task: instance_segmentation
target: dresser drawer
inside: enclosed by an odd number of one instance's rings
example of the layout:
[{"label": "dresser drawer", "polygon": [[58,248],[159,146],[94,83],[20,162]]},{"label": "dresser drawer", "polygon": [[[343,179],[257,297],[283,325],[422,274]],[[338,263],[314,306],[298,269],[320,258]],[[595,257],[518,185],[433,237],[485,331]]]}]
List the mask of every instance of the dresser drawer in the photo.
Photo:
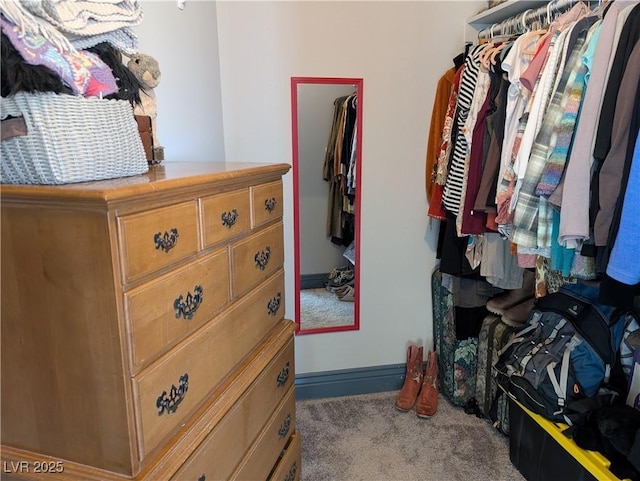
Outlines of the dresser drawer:
[{"label": "dresser drawer", "polygon": [[278,461],[279,456],[288,443],[291,436],[295,430],[296,421],[295,412],[295,387],[292,387],[288,394],[270,419],[268,424],[252,447],[242,463],[230,478],[232,480],[266,480]]},{"label": "dresser drawer", "polygon": [[249,231],[250,227],[251,218],[249,188],[212,196],[201,199],[202,218],[204,241],[205,247],[211,246],[230,238]]},{"label": "dresser drawer", "polygon": [[232,284],[232,297],[236,298],[263,280],[282,266],[284,257],[283,248],[283,222],[279,222],[231,246]]},{"label": "dresser drawer", "polygon": [[196,200],[118,218],[120,248],[125,282],[128,282],[141,276],[172,264],[197,252],[198,243],[197,205]]},{"label": "dresser drawer", "polygon": [[287,446],[282,454],[277,466],[269,477],[268,481],[299,481],[301,478],[301,437],[299,432],[295,432],[292,436],[288,446]]},{"label": "dresser drawer", "polygon": [[125,294],[126,320],[130,337],[133,367],[135,372],[151,361],[160,353],[213,317],[229,300],[229,277],[228,254],[226,249],[204,257],[191,264],[160,278],[133,289]]},{"label": "dresser drawer", "polygon": [[204,475],[206,479],[217,480],[228,479],[272,414],[294,381],[294,352],[293,339],[291,339],[267,366],[232,408],[218,424],[171,480],[198,480]]},{"label": "dresser drawer", "polygon": [[282,217],[283,207],[283,195],[282,180],[252,187],[251,186],[252,218],[252,228],[265,223]]},{"label": "dresser drawer", "polygon": [[274,314],[268,304],[284,290],[284,275],[281,271],[224,313],[192,334],[189,338],[133,379],[134,404],[140,451],[142,457],[158,446],[163,439],[177,429],[193,410],[203,403],[205,399],[259,343],[262,339],[283,317],[281,308]]}]

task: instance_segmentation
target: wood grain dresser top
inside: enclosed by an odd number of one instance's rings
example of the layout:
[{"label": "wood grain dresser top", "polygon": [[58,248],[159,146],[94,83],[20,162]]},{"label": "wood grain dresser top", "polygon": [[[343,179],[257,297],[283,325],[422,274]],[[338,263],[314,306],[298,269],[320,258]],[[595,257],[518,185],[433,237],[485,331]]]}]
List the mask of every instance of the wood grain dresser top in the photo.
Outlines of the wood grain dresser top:
[{"label": "wood grain dresser top", "polygon": [[163,163],[150,167],[147,173],[139,175],[99,181],[69,184],[55,186],[47,185],[15,185],[3,184],[0,188],[0,195],[3,202],[28,197],[34,200],[39,199],[60,200],[81,199],[85,202],[109,203],[134,197],[138,198],[170,191],[186,189],[205,189],[209,185],[223,188],[228,186],[230,188],[239,183],[246,183],[249,179],[254,178],[259,181],[284,175],[290,168],[290,164],[282,163],[271,164],[267,163],[178,161],[163,161]]}]

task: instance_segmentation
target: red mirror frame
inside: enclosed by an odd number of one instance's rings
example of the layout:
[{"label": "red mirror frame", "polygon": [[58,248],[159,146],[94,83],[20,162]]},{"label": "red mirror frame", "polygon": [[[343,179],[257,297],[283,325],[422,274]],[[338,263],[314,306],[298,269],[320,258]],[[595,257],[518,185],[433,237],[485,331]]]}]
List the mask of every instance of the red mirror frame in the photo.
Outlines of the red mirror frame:
[{"label": "red mirror frame", "polygon": [[[363,78],[302,77],[291,77],[292,138],[292,157],[294,234],[294,259],[295,271],[294,275],[296,335],[359,330],[360,326],[360,254],[361,238],[360,231],[362,142]],[[355,250],[355,288],[354,313],[354,324],[348,325],[320,328],[300,329],[301,310],[300,299],[300,248],[299,165],[298,124],[298,88],[299,84],[345,84],[354,85],[357,89],[358,97],[357,101],[356,136],[356,177],[357,181],[356,186],[355,234],[356,241]]]}]

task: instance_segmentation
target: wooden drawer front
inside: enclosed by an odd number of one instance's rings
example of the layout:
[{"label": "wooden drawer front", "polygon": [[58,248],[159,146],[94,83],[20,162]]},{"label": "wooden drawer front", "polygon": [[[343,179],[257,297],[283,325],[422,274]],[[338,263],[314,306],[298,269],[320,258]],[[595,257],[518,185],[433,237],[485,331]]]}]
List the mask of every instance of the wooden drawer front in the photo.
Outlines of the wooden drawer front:
[{"label": "wooden drawer front", "polygon": [[198,246],[197,205],[195,200],[164,208],[154,209],[143,213],[124,216],[118,219],[120,231],[120,246],[125,280],[128,281],[176,262],[197,252]]},{"label": "wooden drawer front", "polygon": [[296,421],[295,412],[295,387],[292,387],[274,415],[270,419],[268,424],[252,447],[240,466],[231,477],[232,480],[266,480],[278,461],[279,456],[288,443],[291,436],[295,430]]},{"label": "wooden drawer front", "polygon": [[251,188],[252,216],[252,228],[270,221],[282,217],[283,209],[283,193],[282,180],[269,183],[257,186]]},{"label": "wooden drawer front", "polygon": [[142,458],[153,449],[179,426],[258,344],[262,339],[283,317],[281,307],[276,316],[266,314],[267,299],[272,298],[283,288],[283,272],[247,296],[233,307],[191,335],[187,340],[133,379],[136,418],[139,434],[140,451]]},{"label": "wooden drawer front", "polygon": [[250,205],[249,190],[247,188],[242,190],[208,197],[201,199],[203,224],[204,246],[210,246],[216,244],[224,240],[246,232],[250,229]]},{"label": "wooden drawer front", "polygon": [[268,479],[271,481],[299,481],[301,478],[301,437],[299,432],[295,432],[292,436],[288,446],[286,447],[276,468]]},{"label": "wooden drawer front", "polygon": [[177,480],[198,480],[204,475],[206,479],[217,480],[228,479],[272,414],[294,381],[294,351],[292,339],[267,366],[229,412],[212,431],[172,479]]},{"label": "wooden drawer front", "polygon": [[251,303],[243,301],[239,306],[240,314],[242,318],[247,317],[256,318],[261,323],[270,327],[274,325],[284,317],[284,307],[285,303],[284,290],[284,272],[282,269],[267,280],[264,284],[257,288],[255,294],[251,294],[253,300]]},{"label": "wooden drawer front", "polygon": [[268,228],[239,242],[231,247],[232,273],[232,297],[236,298],[266,278],[282,266],[284,257],[283,248],[283,224],[280,222]]},{"label": "wooden drawer front", "polygon": [[229,277],[228,254],[226,248],[203,258],[183,268],[161,278],[147,283],[126,293],[125,298],[127,326],[131,334],[131,347],[134,372],[150,362],[160,353],[213,317],[229,300]]}]

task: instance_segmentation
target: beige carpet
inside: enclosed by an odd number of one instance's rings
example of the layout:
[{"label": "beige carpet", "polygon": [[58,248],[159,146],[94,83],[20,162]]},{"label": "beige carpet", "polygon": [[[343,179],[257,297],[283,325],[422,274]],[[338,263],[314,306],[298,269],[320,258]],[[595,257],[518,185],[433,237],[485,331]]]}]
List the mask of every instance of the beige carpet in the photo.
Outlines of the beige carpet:
[{"label": "beige carpet", "polygon": [[315,289],[305,289],[300,291],[301,329],[327,328],[354,324],[354,302],[350,302],[340,301],[335,294],[323,288],[317,288]]},{"label": "beige carpet", "polygon": [[487,420],[465,414],[463,410],[450,404],[441,395],[437,414],[429,419],[420,419],[413,412],[403,413],[393,408],[397,391],[364,395],[302,401],[297,402],[297,425],[302,437],[302,481],[390,481],[394,480],[423,481],[518,481],[525,480],[509,460],[508,438],[491,427]]}]

